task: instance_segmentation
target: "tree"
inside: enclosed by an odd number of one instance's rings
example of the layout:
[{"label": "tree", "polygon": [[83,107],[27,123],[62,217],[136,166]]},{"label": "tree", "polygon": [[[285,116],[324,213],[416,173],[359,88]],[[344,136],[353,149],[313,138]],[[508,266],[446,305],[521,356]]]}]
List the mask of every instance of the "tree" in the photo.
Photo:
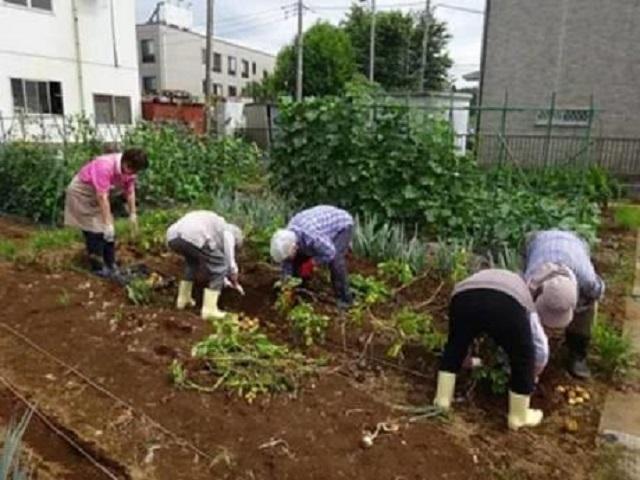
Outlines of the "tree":
[{"label": "tree", "polygon": [[[303,71],[303,90],[305,96],[313,96],[336,95],[343,92],[346,84],[351,80],[356,72],[355,55],[348,35],[341,29],[326,22],[318,22],[305,33],[303,47],[304,62]],[[276,92],[294,95],[296,82],[296,51],[295,42],[285,47],[278,54],[275,70],[271,81]]]},{"label": "tree", "polygon": [[[397,11],[376,12],[376,40],[375,81],[390,91],[413,91],[418,90],[424,28],[424,19],[422,13],[405,13]],[[453,65],[446,48],[451,37],[444,22],[432,21],[429,26],[429,37],[427,61],[427,70],[425,74],[425,88],[429,90],[440,90],[448,84],[448,69]],[[355,51],[357,68],[360,73],[368,75],[369,64],[371,12],[363,7],[353,5],[346,19],[340,24],[349,37]]]}]

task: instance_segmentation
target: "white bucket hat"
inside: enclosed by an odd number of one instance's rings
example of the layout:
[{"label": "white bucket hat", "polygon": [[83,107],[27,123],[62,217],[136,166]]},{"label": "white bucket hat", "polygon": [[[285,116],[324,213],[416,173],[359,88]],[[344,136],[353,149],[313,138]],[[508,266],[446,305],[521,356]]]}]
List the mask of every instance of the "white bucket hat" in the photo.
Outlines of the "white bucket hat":
[{"label": "white bucket hat", "polygon": [[270,252],[273,259],[276,263],[280,263],[293,255],[297,241],[296,235],[293,231],[286,229],[280,229],[276,231],[271,240]]},{"label": "white bucket hat", "polygon": [[545,263],[535,271],[531,283],[541,290],[535,301],[537,311],[543,324],[550,328],[565,328],[571,323],[578,300],[578,287],[576,277],[569,268],[553,263]]}]

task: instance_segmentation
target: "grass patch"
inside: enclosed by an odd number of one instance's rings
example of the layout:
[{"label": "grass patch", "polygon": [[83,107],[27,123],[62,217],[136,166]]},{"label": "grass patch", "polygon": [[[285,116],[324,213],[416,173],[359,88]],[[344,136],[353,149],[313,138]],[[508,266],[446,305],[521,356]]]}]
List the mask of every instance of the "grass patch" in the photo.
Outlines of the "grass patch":
[{"label": "grass patch", "polygon": [[5,260],[11,261],[15,259],[17,252],[17,245],[13,241],[6,239],[0,239],[0,259]]},{"label": "grass patch", "polygon": [[592,475],[590,476],[590,480],[632,480],[630,474],[626,472],[623,466],[625,455],[629,455],[621,445],[614,445],[604,444],[599,447],[596,461],[594,462],[595,468]]},{"label": "grass patch", "polygon": [[640,206],[632,205],[621,205],[615,207],[614,216],[616,225],[623,227],[627,229],[632,230],[640,229]]},{"label": "grass patch", "polygon": [[45,251],[62,249],[80,241],[80,235],[77,230],[64,228],[65,229],[42,230],[31,237],[28,242],[28,249],[37,254]]}]

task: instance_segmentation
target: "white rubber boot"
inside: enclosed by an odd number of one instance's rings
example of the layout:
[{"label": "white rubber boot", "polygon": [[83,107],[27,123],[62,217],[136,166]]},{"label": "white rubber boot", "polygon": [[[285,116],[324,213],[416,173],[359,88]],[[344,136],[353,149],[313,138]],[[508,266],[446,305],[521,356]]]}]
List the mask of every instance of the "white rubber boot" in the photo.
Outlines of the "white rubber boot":
[{"label": "white rubber boot", "polygon": [[216,290],[208,289],[204,289],[203,302],[201,314],[202,318],[206,320],[211,319],[219,319],[224,318],[227,313],[218,309],[218,302],[221,292]]},{"label": "white rubber boot", "polygon": [[178,310],[183,310],[186,308],[195,306],[195,302],[192,297],[193,282],[187,281],[181,281],[179,285],[177,301],[176,302],[176,306]]},{"label": "white rubber boot", "polygon": [[531,427],[539,425],[543,418],[543,411],[529,408],[530,404],[530,396],[517,394],[510,391],[509,394],[509,404],[508,425],[510,429],[517,430],[522,427]]},{"label": "white rubber boot", "polygon": [[456,375],[452,373],[441,371],[439,371],[438,375],[437,392],[434,401],[434,405],[444,410],[450,410],[455,391]]}]

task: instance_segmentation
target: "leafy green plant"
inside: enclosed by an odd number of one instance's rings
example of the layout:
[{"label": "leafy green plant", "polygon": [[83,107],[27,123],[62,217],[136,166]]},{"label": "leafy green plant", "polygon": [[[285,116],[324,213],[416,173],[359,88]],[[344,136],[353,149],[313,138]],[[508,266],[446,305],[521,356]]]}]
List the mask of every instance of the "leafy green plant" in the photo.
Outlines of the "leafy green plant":
[{"label": "leafy green plant", "polygon": [[5,435],[4,444],[0,458],[0,480],[27,480],[31,478],[31,473],[27,467],[22,462],[20,457],[22,449],[21,446],[23,436],[30,421],[33,414],[33,409],[24,414],[19,421],[12,420]]},{"label": "leafy green plant", "polygon": [[61,229],[41,230],[30,238],[28,243],[28,247],[33,253],[37,254],[46,251],[66,248],[79,241],[80,241],[80,236],[78,231],[73,229],[65,228]]},{"label": "leafy green plant", "polygon": [[435,328],[433,324],[433,318],[428,314],[424,314],[414,311],[409,308],[403,308],[392,316],[390,326],[394,335],[393,343],[386,352],[388,356],[394,358],[398,357],[402,350],[403,346],[410,342],[418,342],[424,346],[428,351],[441,350],[446,342],[446,336]]},{"label": "leafy green plant", "polygon": [[134,278],[126,287],[127,295],[130,301],[137,306],[148,305],[153,301],[153,286],[146,279],[140,278]]},{"label": "leafy green plant", "polygon": [[351,287],[353,288],[357,301],[364,303],[366,305],[371,305],[385,300],[389,297],[391,293],[388,287],[384,282],[373,277],[367,277],[360,274],[354,274],[349,277]]},{"label": "leafy green plant", "polygon": [[501,395],[506,393],[508,389],[509,377],[508,371],[501,365],[494,365],[492,366],[484,365],[476,368],[472,371],[472,378],[477,381],[487,383],[492,393],[496,395]]},{"label": "leafy green plant", "polygon": [[596,356],[596,364],[606,375],[611,376],[618,373],[623,373],[630,366],[632,359],[632,347],[631,340],[623,333],[621,333],[607,321],[607,319],[601,316],[593,329],[592,338],[593,345]]},{"label": "leafy green plant", "polygon": [[414,279],[414,275],[410,266],[406,263],[398,259],[395,259],[377,264],[378,274],[387,281],[394,281],[399,283],[402,285],[406,285]]},{"label": "leafy green plant", "polygon": [[301,302],[289,311],[288,319],[291,324],[296,335],[302,339],[304,345],[308,347],[316,343],[324,341],[326,330],[329,324],[329,316],[316,313],[312,305],[306,302]]},{"label": "leafy green plant", "polygon": [[66,289],[62,288],[60,291],[60,293],[57,298],[57,304],[63,307],[66,307],[70,305],[71,301],[71,297],[69,293]]},{"label": "leafy green plant", "polygon": [[209,371],[216,379],[212,386],[205,386],[190,379],[190,373],[181,368],[173,367],[173,378],[183,385],[211,390],[222,388],[236,392],[250,402],[261,394],[294,390],[303,377],[314,372],[317,363],[291,351],[287,347],[272,343],[267,336],[260,332],[257,325],[244,330],[236,317],[228,316],[223,319],[211,322],[213,333],[195,345],[192,350],[192,356],[205,361]]},{"label": "leafy green plant", "polygon": [[296,277],[289,277],[276,282],[276,288],[280,289],[275,304],[275,308],[278,313],[285,316],[293,309],[296,303],[296,289],[302,284],[302,280]]}]

